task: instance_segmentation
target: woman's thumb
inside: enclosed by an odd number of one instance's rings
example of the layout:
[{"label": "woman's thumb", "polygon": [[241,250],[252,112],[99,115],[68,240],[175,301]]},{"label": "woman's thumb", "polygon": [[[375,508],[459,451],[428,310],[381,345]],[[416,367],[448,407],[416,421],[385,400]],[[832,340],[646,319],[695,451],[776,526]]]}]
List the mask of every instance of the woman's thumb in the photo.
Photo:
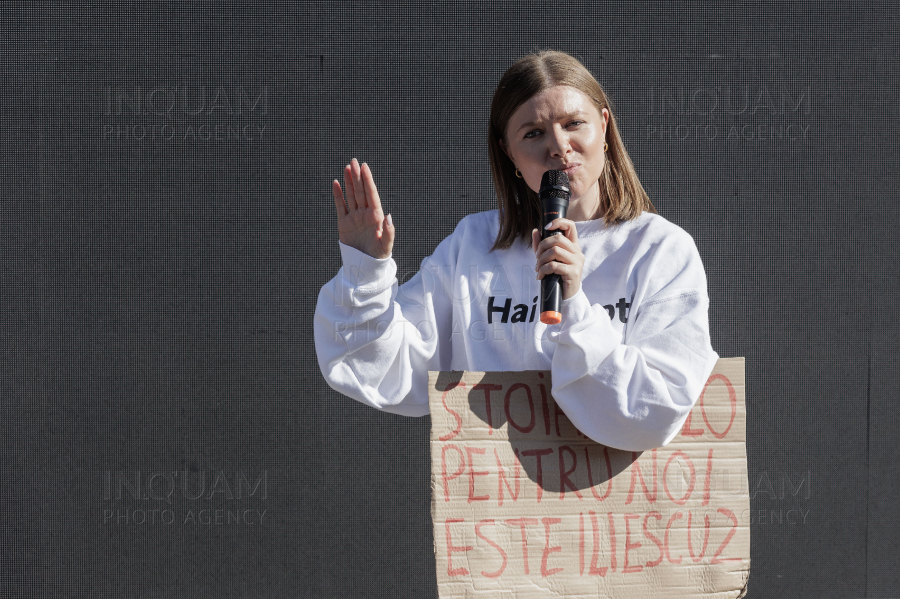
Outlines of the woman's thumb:
[{"label": "woman's thumb", "polygon": [[395,237],[395,229],[392,220],[391,214],[387,214],[382,223],[382,238],[383,246],[388,252],[392,251],[393,242]]}]

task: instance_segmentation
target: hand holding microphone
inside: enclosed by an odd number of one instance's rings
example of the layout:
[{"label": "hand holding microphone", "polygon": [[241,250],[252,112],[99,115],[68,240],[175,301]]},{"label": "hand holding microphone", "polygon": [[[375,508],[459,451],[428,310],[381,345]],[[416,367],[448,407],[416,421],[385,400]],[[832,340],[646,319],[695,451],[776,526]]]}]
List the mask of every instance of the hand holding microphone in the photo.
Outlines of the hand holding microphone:
[{"label": "hand holding microphone", "polygon": [[566,219],[570,193],[568,177],[564,171],[551,170],[544,173],[539,194],[542,208],[541,231],[534,230],[532,234],[532,245],[537,258],[537,278],[541,280],[541,322],[548,324],[558,324],[561,320],[561,302],[571,297],[579,291],[584,258],[578,243],[577,232],[574,222]]}]

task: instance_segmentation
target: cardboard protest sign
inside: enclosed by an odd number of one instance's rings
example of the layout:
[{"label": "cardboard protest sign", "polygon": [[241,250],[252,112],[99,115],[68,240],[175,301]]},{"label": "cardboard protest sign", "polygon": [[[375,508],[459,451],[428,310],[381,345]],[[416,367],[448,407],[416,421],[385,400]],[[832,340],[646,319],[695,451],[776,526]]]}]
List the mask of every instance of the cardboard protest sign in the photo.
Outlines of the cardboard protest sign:
[{"label": "cardboard protest sign", "polygon": [[641,452],[622,451],[600,445],[579,433],[550,397],[550,373],[534,371],[494,373],[430,372],[432,506],[439,595],[443,599],[461,597],[523,598],[570,597],[738,597],[744,594],[749,573],[749,499],[745,441],[744,360],[720,359],[679,435],[667,447]]}]

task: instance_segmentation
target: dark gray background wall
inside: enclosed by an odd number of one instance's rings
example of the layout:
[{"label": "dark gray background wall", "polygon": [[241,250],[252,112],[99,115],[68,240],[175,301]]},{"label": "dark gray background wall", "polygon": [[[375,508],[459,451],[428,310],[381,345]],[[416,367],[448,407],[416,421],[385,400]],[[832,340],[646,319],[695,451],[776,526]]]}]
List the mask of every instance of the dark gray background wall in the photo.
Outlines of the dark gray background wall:
[{"label": "dark gray background wall", "polygon": [[638,172],[660,213],[694,235],[708,272],[713,343],[720,355],[747,357],[748,446],[752,515],[751,597],[889,597],[898,594],[900,416],[898,138],[900,127],[900,12],[895,2],[595,3],[572,1],[235,4],[4,2],[0,8],[0,290],[0,398],[3,408],[0,446],[0,595],[12,597],[435,597],[428,477],[428,419],[402,419],[362,407],[327,388],[316,366],[311,323],[317,289],[340,267],[329,183],[352,156],[368,161],[398,229],[397,258],[403,280],[465,214],[494,207],[484,140],[490,96],[505,67],[530,50],[551,47],[577,54],[608,89]]}]

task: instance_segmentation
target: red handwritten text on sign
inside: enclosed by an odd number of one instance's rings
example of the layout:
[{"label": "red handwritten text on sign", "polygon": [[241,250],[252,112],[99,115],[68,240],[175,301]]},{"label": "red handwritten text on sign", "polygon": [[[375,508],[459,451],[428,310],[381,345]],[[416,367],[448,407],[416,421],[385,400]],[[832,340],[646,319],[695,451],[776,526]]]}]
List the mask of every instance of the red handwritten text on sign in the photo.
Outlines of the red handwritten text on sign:
[{"label": "red handwritten text on sign", "polygon": [[749,556],[749,530],[742,516],[749,511],[744,436],[743,362],[724,365],[713,373],[679,435],[666,447],[640,453],[621,451],[595,443],[577,431],[549,394],[549,373],[432,373],[432,445],[433,509],[440,593],[444,597],[485,591],[552,584],[575,596],[614,586],[619,576],[644,580],[657,591],[669,584],[666,596],[679,596],[678,588],[703,569],[714,569],[738,586],[744,583]]}]

